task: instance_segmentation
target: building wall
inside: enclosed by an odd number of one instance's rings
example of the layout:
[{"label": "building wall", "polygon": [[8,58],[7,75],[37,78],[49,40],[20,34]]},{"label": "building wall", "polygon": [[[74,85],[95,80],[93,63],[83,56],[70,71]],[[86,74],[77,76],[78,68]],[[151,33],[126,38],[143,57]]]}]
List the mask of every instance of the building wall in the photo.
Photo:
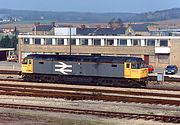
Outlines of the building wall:
[{"label": "building wall", "polygon": [[145,36],[149,36],[151,34],[149,32],[143,31],[135,31],[130,27],[128,27],[125,32],[125,35],[131,35],[136,36],[134,35]]},{"label": "building wall", "polygon": [[139,35],[146,36],[150,35],[149,32],[135,32],[135,35]]},{"label": "building wall", "polygon": [[[180,66],[180,56],[179,51],[180,41],[180,37],[164,36],[72,36],[71,39],[72,42],[71,51],[72,54],[92,54],[113,55],[138,56],[144,58],[145,56],[148,61],[149,63],[155,67],[159,67],[163,68],[170,64],[176,64],[179,68]],[[41,35],[19,35],[19,45],[18,49],[19,55],[19,60],[28,54],[33,53],[43,53],[64,54],[70,54],[69,36]],[[58,45],[56,39],[60,39],[64,39],[64,43]],[[123,42],[123,44],[119,44],[119,40],[123,40],[124,38],[126,41],[126,46]],[[52,43],[50,44],[46,44],[46,39],[52,39]],[[38,44],[33,41],[36,39],[41,39],[41,42]],[[153,40],[155,44],[147,44],[148,40]],[[81,44],[82,39],[86,39],[86,44]],[[26,39],[29,39],[29,43],[25,43]],[[149,61],[147,58],[148,57],[149,57]],[[75,40],[75,42],[72,41]]]},{"label": "building wall", "polygon": [[180,66],[180,40],[170,40],[170,45],[171,49],[170,56],[170,64],[176,64],[179,68]]},{"label": "building wall", "polygon": [[[133,46],[135,47],[129,46],[124,47],[106,46],[78,46],[72,45],[71,48],[71,52],[75,54],[78,53],[90,53],[95,54],[93,53],[100,54],[107,54],[114,55],[112,54],[125,55],[132,55],[130,54],[137,55],[154,55],[154,47],[145,47]],[[70,51],[70,46],[68,45],[55,46],[45,45],[29,45],[21,44],[20,47],[22,52],[42,52],[59,53],[69,53]],[[132,51],[129,51],[130,50]]]},{"label": "building wall", "polygon": [[49,31],[33,31],[32,34],[35,35],[53,35],[54,33],[54,28],[53,28]]}]

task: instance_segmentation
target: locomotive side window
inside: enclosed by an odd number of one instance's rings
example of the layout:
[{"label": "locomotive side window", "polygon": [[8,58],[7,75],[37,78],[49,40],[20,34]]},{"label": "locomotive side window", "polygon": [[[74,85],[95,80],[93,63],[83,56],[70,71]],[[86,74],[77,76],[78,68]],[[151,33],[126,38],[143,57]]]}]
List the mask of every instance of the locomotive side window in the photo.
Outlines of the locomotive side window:
[{"label": "locomotive side window", "polygon": [[112,65],[112,67],[117,67],[117,65]]},{"label": "locomotive side window", "polygon": [[39,64],[44,64],[44,62],[39,62]]}]

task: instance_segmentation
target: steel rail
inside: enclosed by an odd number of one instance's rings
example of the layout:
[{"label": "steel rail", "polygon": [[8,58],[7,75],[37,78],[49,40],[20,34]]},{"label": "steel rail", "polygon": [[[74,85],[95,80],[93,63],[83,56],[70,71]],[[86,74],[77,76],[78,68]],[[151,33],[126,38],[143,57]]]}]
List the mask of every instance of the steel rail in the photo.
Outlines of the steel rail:
[{"label": "steel rail", "polygon": [[[22,96],[38,97],[55,98],[62,98],[72,100],[102,100],[107,101],[126,102],[145,103],[152,104],[173,105],[180,106],[180,100],[179,100],[172,99],[171,100],[170,95],[166,98],[165,99],[159,98],[155,98],[152,96],[151,98],[148,94],[148,97],[144,95],[144,96],[140,93],[136,92],[135,96],[131,96],[134,94],[132,93],[128,91],[124,95],[119,93],[118,95],[116,92],[115,96],[113,93],[106,93],[106,89],[105,92],[96,90],[95,91],[86,89],[81,90],[81,88],[76,88],[76,90],[71,89],[73,88],[63,89],[59,91],[51,89],[49,91],[47,88],[43,90],[41,86],[35,87],[29,86],[32,88],[27,88],[27,86],[19,85],[18,84],[19,88],[16,86],[15,88],[15,85],[11,86],[11,85],[6,86],[2,84],[0,86],[0,95]],[[179,95],[177,95],[172,94],[172,98],[175,98],[175,95],[177,99],[179,98]],[[141,96],[137,96],[137,94],[139,95]],[[159,97],[161,94],[160,92],[160,94]],[[164,96],[167,94],[163,95]]]},{"label": "steel rail", "polygon": [[68,108],[50,107],[44,106],[26,105],[12,104],[8,104],[0,103],[0,107],[6,108],[19,109],[31,110],[38,111],[44,111],[53,112],[66,113],[82,115],[91,115],[109,118],[115,118],[124,119],[122,118],[129,119],[135,119],[152,120],[167,123],[180,123],[180,118],[179,116],[175,116],[159,115],[140,114],[132,113],[116,112],[102,111],[94,110],[76,109]]}]

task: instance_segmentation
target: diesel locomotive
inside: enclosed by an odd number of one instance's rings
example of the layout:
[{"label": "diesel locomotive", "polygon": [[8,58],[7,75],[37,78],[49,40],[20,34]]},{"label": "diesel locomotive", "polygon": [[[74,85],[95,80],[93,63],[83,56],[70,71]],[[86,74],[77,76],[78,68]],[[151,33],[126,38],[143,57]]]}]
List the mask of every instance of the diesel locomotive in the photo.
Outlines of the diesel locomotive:
[{"label": "diesel locomotive", "polygon": [[148,69],[145,67],[144,62],[141,58],[133,57],[108,56],[86,55],[54,55],[36,54],[32,54],[25,57],[22,63],[22,70],[21,72],[23,80],[27,81],[38,82],[47,82],[60,83],[83,84],[89,85],[91,84],[95,85],[112,86],[133,87],[137,87],[146,86],[147,82],[148,74]]}]

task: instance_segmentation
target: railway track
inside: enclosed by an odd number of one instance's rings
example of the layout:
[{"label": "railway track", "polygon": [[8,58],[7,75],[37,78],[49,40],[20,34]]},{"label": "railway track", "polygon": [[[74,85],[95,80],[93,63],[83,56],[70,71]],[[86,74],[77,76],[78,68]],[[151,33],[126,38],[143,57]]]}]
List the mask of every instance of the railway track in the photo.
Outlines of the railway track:
[{"label": "railway track", "polygon": [[[13,75],[20,75],[21,73],[21,71],[9,70],[0,70],[0,74]],[[167,76],[164,76],[164,81],[171,82],[180,82],[180,78],[171,77]],[[155,76],[149,75],[149,80],[152,81],[157,81],[157,76]]]},{"label": "railway track", "polygon": [[10,70],[0,70],[0,74],[15,75],[20,75],[21,72],[20,71]]},{"label": "railway track", "polygon": [[114,112],[103,111],[91,110],[84,110],[80,109],[64,108],[50,107],[40,106],[28,105],[10,104],[6,104],[0,103],[0,107],[6,108],[21,109],[31,110],[40,111],[61,112],[59,113],[68,113],[82,115],[91,115],[103,117],[109,118],[108,117],[112,118],[116,118],[123,119],[121,118],[132,119],[137,119],[152,120],[161,122],[170,123],[180,123],[180,117],[178,116],[172,116],[158,115],[140,114],[132,113]]},{"label": "railway track", "polygon": [[[16,79],[14,82],[10,80],[10,82],[6,79],[5,81],[10,83],[4,83],[0,84],[0,95],[23,96],[53,98],[61,98],[71,100],[99,100],[108,101],[123,102],[132,103],[130,102],[136,103],[140,103],[144,104],[145,103],[152,104],[171,105],[180,106],[180,92],[176,91],[171,91],[169,90],[165,93],[160,93],[166,90],[162,90],[150,89],[148,92],[148,89],[144,89],[146,91],[141,91],[142,89],[132,89],[130,92],[129,88],[118,88],[118,90],[111,90],[105,89],[108,87],[101,87],[101,89],[98,87],[92,88],[88,88],[88,86],[78,87],[73,86],[73,87],[68,85],[58,86],[53,86],[53,84],[47,84],[43,87],[42,84],[38,85],[38,83],[35,85],[28,84],[20,79],[20,83],[17,83]],[[102,111],[79,109],[59,108],[55,107],[37,106],[30,105],[10,104],[5,103],[7,104],[0,103],[0,107],[7,108],[22,109],[45,111],[57,112],[84,115],[92,115],[104,117],[116,118],[137,119],[151,120],[168,123],[180,123],[180,116],[155,115],[151,114],[144,114],[128,113],[118,112]],[[151,92],[151,90],[154,91],[160,91],[158,92]],[[26,84],[22,84],[23,81]]]},{"label": "railway track", "polygon": [[87,88],[71,87],[59,87],[34,85],[10,84],[0,84],[0,95],[24,96],[54,98],[62,98],[70,100],[102,100],[107,101],[124,102],[143,103],[154,104],[171,105],[180,106],[180,94],[176,91],[169,93],[151,92],[146,91],[141,91],[141,89],[140,88],[137,92],[137,89],[131,90],[125,88],[122,90],[118,90],[96,89],[90,88],[92,89]]},{"label": "railway track", "polygon": [[[147,88],[142,88],[143,89],[153,90],[157,90],[172,91],[180,91],[180,87],[167,86],[163,86],[163,85],[158,86],[154,85],[156,86],[152,85],[150,86],[145,87]],[[0,81],[4,81],[9,82],[7,81],[12,82],[22,82],[22,83],[26,81],[24,81],[20,78],[17,79],[12,76],[8,76],[10,75],[6,76],[5,78],[0,78]],[[74,84],[71,85],[80,85],[76,83]],[[137,88],[137,89],[141,89],[141,88]],[[37,85],[39,83],[38,81]],[[84,86],[86,86],[85,84]],[[98,87],[97,85],[96,87]]]}]

